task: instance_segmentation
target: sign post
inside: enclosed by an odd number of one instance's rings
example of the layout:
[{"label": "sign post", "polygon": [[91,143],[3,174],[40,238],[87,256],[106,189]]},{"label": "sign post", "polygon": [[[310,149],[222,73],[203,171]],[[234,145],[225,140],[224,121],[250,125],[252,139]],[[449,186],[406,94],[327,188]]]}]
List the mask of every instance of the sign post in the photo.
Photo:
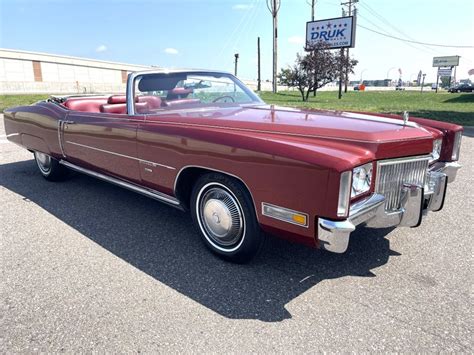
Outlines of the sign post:
[{"label": "sign post", "polygon": [[459,64],[460,56],[442,56],[440,57],[433,57],[433,62],[432,66],[438,68],[437,72],[436,91],[437,94],[438,90],[439,77],[448,77],[450,78],[449,82],[449,86],[451,86],[452,71],[454,67],[454,72],[456,72],[456,68]]}]

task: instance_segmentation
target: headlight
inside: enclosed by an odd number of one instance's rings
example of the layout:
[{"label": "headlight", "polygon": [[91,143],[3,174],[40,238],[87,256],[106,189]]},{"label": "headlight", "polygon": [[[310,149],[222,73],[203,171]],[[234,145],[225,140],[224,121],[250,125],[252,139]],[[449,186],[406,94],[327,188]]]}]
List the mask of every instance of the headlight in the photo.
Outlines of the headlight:
[{"label": "headlight", "polygon": [[352,198],[364,193],[370,190],[373,172],[373,163],[369,163],[364,165],[357,167],[353,169],[352,186],[351,196]]},{"label": "headlight", "polygon": [[459,158],[460,149],[461,145],[462,131],[457,131],[459,132],[456,132],[453,145],[452,155],[451,159],[454,160],[458,160]]},{"label": "headlight", "polygon": [[433,141],[433,149],[431,154],[431,158],[429,161],[429,163],[431,163],[438,160],[440,157],[442,145],[442,139],[437,139]]}]

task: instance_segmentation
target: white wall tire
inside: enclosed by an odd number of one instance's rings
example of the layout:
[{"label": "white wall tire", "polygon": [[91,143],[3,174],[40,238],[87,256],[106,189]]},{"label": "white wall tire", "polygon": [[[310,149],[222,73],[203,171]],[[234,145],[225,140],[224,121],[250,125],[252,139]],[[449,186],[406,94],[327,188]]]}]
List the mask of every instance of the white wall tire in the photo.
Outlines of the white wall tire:
[{"label": "white wall tire", "polygon": [[221,174],[211,173],[203,176],[197,181],[192,191],[190,207],[193,221],[205,244],[212,252],[227,260],[239,263],[244,263],[249,261],[257,255],[263,245],[265,237],[258,224],[250,195],[242,183],[235,179]]},{"label": "white wall tire", "polygon": [[60,181],[65,179],[68,175],[68,169],[63,166],[55,159],[49,155],[41,152],[35,151],[34,156],[37,166],[42,176],[46,179],[50,181]]}]

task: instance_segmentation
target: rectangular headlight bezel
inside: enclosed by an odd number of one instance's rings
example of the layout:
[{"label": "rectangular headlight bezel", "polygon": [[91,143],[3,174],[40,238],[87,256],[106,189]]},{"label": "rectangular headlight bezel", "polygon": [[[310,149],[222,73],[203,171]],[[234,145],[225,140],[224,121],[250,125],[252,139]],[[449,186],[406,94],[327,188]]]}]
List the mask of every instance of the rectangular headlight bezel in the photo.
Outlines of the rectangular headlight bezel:
[{"label": "rectangular headlight bezel", "polygon": [[337,210],[337,217],[347,217],[349,210],[351,193],[352,185],[352,170],[348,171],[342,173],[340,177],[340,181],[338,201]]},{"label": "rectangular headlight bezel", "polygon": [[452,151],[451,160],[455,161],[459,160],[460,151],[461,145],[462,135],[462,131],[459,131],[455,133],[455,134]]}]

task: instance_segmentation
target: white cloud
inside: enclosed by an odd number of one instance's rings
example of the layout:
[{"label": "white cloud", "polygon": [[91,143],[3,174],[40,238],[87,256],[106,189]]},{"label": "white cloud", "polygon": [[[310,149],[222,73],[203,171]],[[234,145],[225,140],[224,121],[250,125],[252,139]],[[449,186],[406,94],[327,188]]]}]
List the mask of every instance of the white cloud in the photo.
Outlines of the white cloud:
[{"label": "white cloud", "polygon": [[102,44],[103,45],[101,45],[96,48],[96,52],[103,52],[107,51],[108,47],[107,49],[107,46],[106,46]]},{"label": "white cloud", "polygon": [[304,37],[300,36],[292,36],[288,38],[288,43],[292,44],[296,44],[301,45],[305,44],[305,40]]},{"label": "white cloud", "polygon": [[163,50],[165,51],[164,52],[167,54],[173,55],[177,55],[179,53],[177,49],[173,48],[167,48]]},{"label": "white cloud", "polygon": [[253,5],[251,4],[237,4],[232,6],[232,9],[238,11],[244,11],[249,10],[253,8]]}]

